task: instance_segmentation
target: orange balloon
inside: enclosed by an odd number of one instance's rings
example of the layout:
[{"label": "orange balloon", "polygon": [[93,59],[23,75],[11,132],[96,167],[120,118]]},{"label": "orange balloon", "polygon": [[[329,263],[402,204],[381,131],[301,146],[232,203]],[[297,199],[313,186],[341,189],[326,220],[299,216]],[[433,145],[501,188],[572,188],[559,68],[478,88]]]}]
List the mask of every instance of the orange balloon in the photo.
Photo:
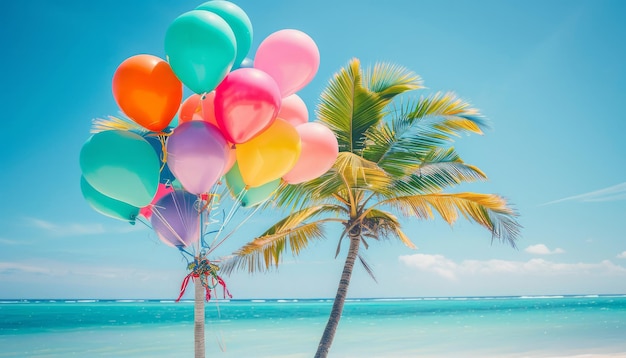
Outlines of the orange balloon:
[{"label": "orange balloon", "polygon": [[216,93],[214,90],[210,92],[205,94],[202,98],[201,104],[202,108],[202,114],[203,120],[208,122],[218,127],[219,128],[216,120],[215,113],[214,101]]},{"label": "orange balloon", "polygon": [[193,120],[202,120],[202,108],[201,103],[202,97],[198,94],[193,94],[184,101],[180,107],[179,118],[179,124]]},{"label": "orange balloon", "polygon": [[113,95],[118,105],[125,114],[140,125],[152,131],[161,131],[167,127],[178,111],[183,95],[183,85],[176,76],[167,62],[155,56],[143,54],[130,57],[121,63],[116,70],[113,77],[112,86]]},{"label": "orange balloon", "polygon": [[179,123],[182,123],[193,120],[203,120],[218,127],[214,112],[214,106],[215,90],[205,94],[193,94],[183,101],[182,105],[180,106],[179,117]]}]

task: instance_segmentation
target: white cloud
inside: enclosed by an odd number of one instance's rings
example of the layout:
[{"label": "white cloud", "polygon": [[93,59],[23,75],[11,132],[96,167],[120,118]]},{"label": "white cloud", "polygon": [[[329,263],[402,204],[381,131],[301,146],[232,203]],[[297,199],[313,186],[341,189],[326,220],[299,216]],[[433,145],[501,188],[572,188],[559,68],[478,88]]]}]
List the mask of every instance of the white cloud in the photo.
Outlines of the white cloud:
[{"label": "white cloud", "polygon": [[473,260],[465,260],[459,263],[440,255],[414,254],[399,256],[400,262],[410,268],[416,269],[420,271],[431,272],[447,279],[454,280],[464,276],[494,274],[516,274],[549,275],[553,276],[564,275],[595,274],[616,274],[626,276],[626,268],[615,264],[608,260],[597,263],[560,263],[549,261],[542,259],[533,259],[526,261],[486,260],[487,261]]},{"label": "white cloud", "polygon": [[52,235],[57,236],[69,236],[90,235],[94,235],[114,232],[117,233],[124,233],[136,231],[138,230],[137,226],[128,224],[121,226],[118,225],[107,227],[99,223],[93,224],[82,224],[76,223],[62,224],[58,224],[35,218],[26,218],[29,224],[46,231]]},{"label": "white cloud", "polygon": [[569,201],[588,202],[602,202],[613,201],[626,200],[626,182],[624,182],[613,186],[590,192],[554,200],[540,205],[548,205],[563,202]]},{"label": "white cloud", "polygon": [[457,264],[441,255],[413,254],[415,255],[404,255],[399,257],[401,262],[410,267],[414,267],[423,271],[431,271],[436,273],[439,275],[449,279],[455,279],[458,268]]},{"label": "white cloud", "polygon": [[625,259],[626,259],[626,251],[624,251],[616,256],[618,257],[616,258]]},{"label": "white cloud", "polygon": [[542,244],[538,244],[534,245],[531,245],[527,247],[524,251],[531,254],[539,255],[543,255],[560,254],[565,252],[563,249],[559,248],[553,249],[555,250],[550,250],[546,245]]}]

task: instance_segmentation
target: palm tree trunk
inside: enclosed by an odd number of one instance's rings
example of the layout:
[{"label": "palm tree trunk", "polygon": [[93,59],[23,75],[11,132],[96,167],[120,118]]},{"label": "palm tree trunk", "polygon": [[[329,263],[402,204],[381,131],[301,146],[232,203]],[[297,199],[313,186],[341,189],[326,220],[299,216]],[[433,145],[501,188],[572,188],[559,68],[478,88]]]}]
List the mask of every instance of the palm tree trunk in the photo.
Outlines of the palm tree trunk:
[{"label": "palm tree trunk", "polygon": [[328,354],[334,338],[339,321],[341,317],[350,282],[351,276],[356,258],[357,259],[360,242],[360,236],[350,236],[350,245],[337,291],[336,295],[327,324],[319,343],[315,358],[326,358]]},{"label": "palm tree trunk", "polygon": [[194,344],[195,358],[205,358],[205,291],[202,285],[199,276],[194,281],[194,289],[195,293],[194,304]]}]

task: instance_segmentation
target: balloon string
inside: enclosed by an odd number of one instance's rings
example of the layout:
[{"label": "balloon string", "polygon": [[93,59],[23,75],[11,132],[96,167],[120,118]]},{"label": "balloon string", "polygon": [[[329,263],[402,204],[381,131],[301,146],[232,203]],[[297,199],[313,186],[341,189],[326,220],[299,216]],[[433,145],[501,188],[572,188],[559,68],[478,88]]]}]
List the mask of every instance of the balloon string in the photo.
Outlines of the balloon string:
[{"label": "balloon string", "polygon": [[205,241],[205,237],[210,234],[217,232],[218,231],[213,231],[207,232],[208,227],[213,223],[220,222],[211,219],[211,214],[214,209],[218,207],[220,198],[221,198],[220,194],[217,194],[217,185],[214,185],[209,193],[206,194],[207,201],[205,205],[201,208],[201,221],[200,232],[199,249],[207,248],[208,250],[209,246]]},{"label": "balloon string", "polygon": [[162,134],[158,135],[158,138],[161,144],[161,151],[162,157],[160,158],[162,163],[159,172],[162,172],[167,162],[167,153],[165,139],[166,139],[166,135],[160,135]]},{"label": "balloon string", "polygon": [[170,233],[174,235],[177,240],[181,245],[185,244],[183,240],[180,236],[174,229],[171,225],[165,218],[162,213],[158,210],[158,206],[155,206],[153,210],[153,211],[152,215],[159,219],[161,223],[163,223],[165,227],[169,230]]},{"label": "balloon string", "polygon": [[184,245],[184,242],[180,236],[174,229],[167,221],[163,215],[159,212],[157,211],[153,211],[153,216],[157,217],[164,225],[167,230],[169,230],[170,233],[174,235],[175,239],[182,245]]},{"label": "balloon string", "polygon": [[[215,250],[215,248],[219,247],[223,242],[231,236],[252,217],[259,211],[262,206],[263,205],[259,205],[249,214],[231,231],[220,241],[216,245],[215,242],[217,239],[217,234],[213,244],[214,244],[208,253],[210,253]],[[288,183],[281,181],[280,185],[269,195],[267,201],[272,197],[280,190],[288,185]],[[241,198],[245,195],[246,189],[244,189],[240,194],[237,199],[237,203],[239,203]],[[242,206],[238,205],[237,209]],[[222,227],[223,228],[225,224],[223,224]]]},{"label": "balloon string", "polygon": [[139,222],[144,225],[151,230],[152,230],[152,228],[150,224],[149,224],[145,221],[139,216],[138,215],[135,219],[136,222]]},{"label": "balloon string", "polygon": [[[216,246],[215,245],[220,235],[223,231],[225,227],[230,221],[235,214],[241,206],[241,199],[247,191],[246,189],[243,189],[235,199],[235,201],[233,204],[229,213],[223,221],[216,235],[215,236],[213,241],[210,246],[209,252],[212,252]],[[220,243],[224,241],[222,240]]]},{"label": "balloon string", "polygon": [[224,226],[228,225],[236,213],[241,207],[241,199],[244,197],[248,190],[244,188],[239,194],[236,198],[234,203],[228,216],[225,218],[222,226]]},{"label": "balloon string", "polygon": [[[215,334],[215,338],[217,343],[219,347],[222,352],[226,352],[226,344],[223,333],[222,329],[218,327],[218,331],[214,330]],[[217,313],[218,323],[219,324],[221,324],[221,313],[219,303],[219,297],[216,296],[215,304]],[[209,321],[210,325],[213,321]]]},{"label": "balloon string", "polygon": [[[199,215],[201,214],[196,210],[194,214],[193,210],[191,213],[187,212],[184,212],[184,208],[188,208],[190,207],[186,202],[186,198],[182,197],[183,202],[181,206],[181,204],[176,196],[172,194],[174,207],[180,219],[180,221],[185,231],[188,232],[189,226],[189,222],[187,219],[189,215]],[[185,242],[179,237],[179,239],[184,246]],[[196,206],[191,206],[193,209]]]},{"label": "balloon string", "polygon": [[216,244],[210,249],[208,253],[210,253],[215,250],[215,248],[219,247],[223,242],[231,236],[257,212],[261,209],[261,205],[260,205],[256,207],[254,211],[253,211],[244,218],[238,225]]}]

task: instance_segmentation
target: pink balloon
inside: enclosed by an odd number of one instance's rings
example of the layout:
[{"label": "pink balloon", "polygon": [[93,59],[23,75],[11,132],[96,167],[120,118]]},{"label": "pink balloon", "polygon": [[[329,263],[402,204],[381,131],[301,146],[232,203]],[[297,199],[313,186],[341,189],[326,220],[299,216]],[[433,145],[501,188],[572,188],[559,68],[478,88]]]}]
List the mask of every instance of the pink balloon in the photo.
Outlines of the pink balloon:
[{"label": "pink balloon", "polygon": [[278,114],[278,118],[285,120],[294,126],[294,127],[308,122],[308,110],[306,105],[302,99],[296,94],[293,94],[282,99],[282,102],[280,110]]},{"label": "pink balloon", "polygon": [[229,148],[227,156],[227,160],[223,172],[222,170],[222,175],[224,175],[231,170],[235,163],[237,159],[236,154],[236,150],[234,145],[230,145]]},{"label": "pink balloon", "polygon": [[166,185],[160,182],[158,185],[157,191],[150,204],[140,209],[140,214],[149,220],[152,215],[153,208],[156,202],[157,202],[165,195],[174,191],[174,187]]},{"label": "pink balloon", "polygon": [[286,174],[281,178],[286,182],[290,184],[296,184],[311,180],[320,176],[328,171],[334,163],[338,155],[338,142],[333,132],[327,127],[319,123],[313,122],[298,125],[295,130],[300,134],[302,147],[299,159],[294,167]]},{"label": "pink balloon", "polygon": [[217,127],[203,121],[190,121],[179,125],[169,137],[166,146],[168,167],[188,192],[199,195],[210,191],[221,175],[226,164],[229,147],[222,134]]},{"label": "pink balloon", "polygon": [[257,50],[254,61],[254,67],[264,71],[274,78],[280,89],[281,95],[283,98],[295,93],[306,85],[312,80],[319,68],[320,58],[318,47],[311,37],[301,31],[290,29],[284,29],[276,32],[270,35],[262,41]]},{"label": "pink balloon", "polygon": [[263,71],[253,68],[241,68],[231,72],[227,76],[217,87],[214,101],[215,115],[217,123],[228,141],[237,144],[246,142],[268,128],[276,118],[281,105],[281,97],[279,89],[273,78]]}]

